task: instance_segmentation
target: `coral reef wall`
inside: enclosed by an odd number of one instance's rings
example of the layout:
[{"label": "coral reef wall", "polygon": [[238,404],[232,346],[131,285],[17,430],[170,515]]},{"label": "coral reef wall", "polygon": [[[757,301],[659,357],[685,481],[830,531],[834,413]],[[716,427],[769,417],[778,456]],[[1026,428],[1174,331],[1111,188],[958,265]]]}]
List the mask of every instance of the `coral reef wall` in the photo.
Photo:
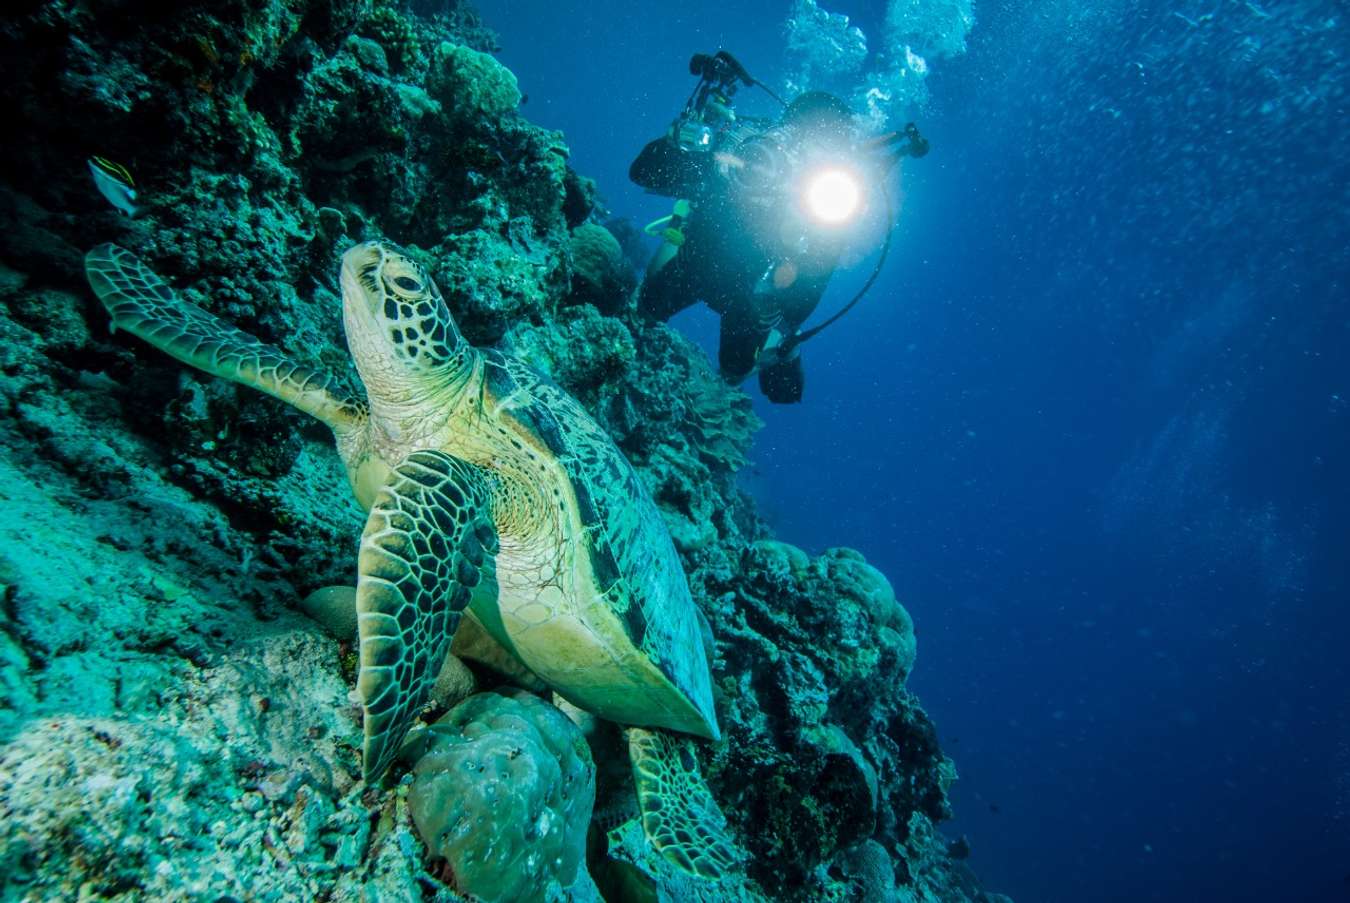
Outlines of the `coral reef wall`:
[{"label": "coral reef wall", "polygon": [[[0,791],[0,899],[457,899],[412,826],[406,778],[370,788],[360,782],[360,728],[350,635],[333,636],[300,612],[312,590],[351,582],[362,517],[325,430],[273,400],[187,369],[109,327],[81,274],[84,249],[112,240],[136,252],[194,303],[354,382],[341,330],[337,258],[352,242],[387,235],[430,267],[468,338],[515,353],[551,375],[590,409],[635,463],[667,520],[714,638],[717,703],[726,738],[699,746],[702,768],[750,861],[741,899],[987,900],[936,830],[954,772],[905,679],[914,664],[914,628],[885,579],[850,550],[814,557],[771,539],[735,480],[757,426],[746,397],[720,383],[699,351],[666,327],[639,322],[630,299],[635,277],[613,237],[591,219],[596,186],[570,169],[563,135],[534,127],[520,113],[515,77],[492,58],[493,36],[461,2],[396,4],[362,0],[224,0],[162,4],[125,0],[10,4],[0,30],[0,93],[19,137],[0,143]],[[623,778],[601,769],[588,864],[610,899],[626,898],[625,882],[605,879],[608,828],[625,809]],[[135,180],[137,217],[114,210],[95,189],[85,161],[95,154],[125,165]],[[468,689],[501,680],[477,667],[460,675]]]}]

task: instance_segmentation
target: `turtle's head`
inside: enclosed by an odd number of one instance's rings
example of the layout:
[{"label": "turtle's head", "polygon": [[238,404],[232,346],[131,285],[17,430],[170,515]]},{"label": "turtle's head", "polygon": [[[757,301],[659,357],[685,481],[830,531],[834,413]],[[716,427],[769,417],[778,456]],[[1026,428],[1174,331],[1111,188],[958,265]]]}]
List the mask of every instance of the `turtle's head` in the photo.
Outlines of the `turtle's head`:
[{"label": "turtle's head", "polygon": [[442,296],[427,271],[399,247],[389,242],[373,241],[356,245],[344,254],[341,270],[345,329],[351,354],[372,401],[382,397],[398,401],[413,401],[464,376],[470,348],[457,329]]}]

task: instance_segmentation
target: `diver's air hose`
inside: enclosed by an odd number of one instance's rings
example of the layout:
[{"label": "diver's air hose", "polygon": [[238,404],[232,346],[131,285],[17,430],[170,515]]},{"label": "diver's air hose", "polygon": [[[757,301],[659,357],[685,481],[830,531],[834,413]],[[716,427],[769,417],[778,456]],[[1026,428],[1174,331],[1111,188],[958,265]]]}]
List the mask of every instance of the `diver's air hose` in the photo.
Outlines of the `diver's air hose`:
[{"label": "diver's air hose", "polygon": [[788,107],[788,103],[783,100],[766,84],[756,79],[752,79],[751,83],[765,91],[771,98],[780,104],[784,108]]},{"label": "diver's air hose", "polygon": [[879,276],[887,258],[895,225],[893,209],[888,192],[882,186],[882,194],[884,199],[888,226],[885,239],[880,254],[872,272],[864,285],[847,304],[823,322],[810,329],[796,333],[784,340],[779,353],[784,356],[837,321],[850,311],[869,291]]},{"label": "diver's air hose", "polygon": [[674,218],[674,214],[670,214],[657,219],[645,226],[643,230],[645,234],[655,237],[659,237],[663,228]]}]

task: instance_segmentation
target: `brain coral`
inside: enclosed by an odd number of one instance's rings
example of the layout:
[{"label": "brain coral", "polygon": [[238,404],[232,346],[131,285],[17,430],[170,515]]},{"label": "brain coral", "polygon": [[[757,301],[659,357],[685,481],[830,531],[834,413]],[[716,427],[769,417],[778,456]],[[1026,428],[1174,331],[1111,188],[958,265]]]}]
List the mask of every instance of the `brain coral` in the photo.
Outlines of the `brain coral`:
[{"label": "brain coral", "polygon": [[423,754],[416,764],[408,801],[415,825],[434,856],[444,858],[454,887],[483,901],[542,901],[560,898],[563,888],[592,885],[583,865],[586,835],[595,795],[595,771],[587,744],[575,725],[554,706],[525,691],[510,694],[482,693],[468,698],[433,725],[422,741]]}]

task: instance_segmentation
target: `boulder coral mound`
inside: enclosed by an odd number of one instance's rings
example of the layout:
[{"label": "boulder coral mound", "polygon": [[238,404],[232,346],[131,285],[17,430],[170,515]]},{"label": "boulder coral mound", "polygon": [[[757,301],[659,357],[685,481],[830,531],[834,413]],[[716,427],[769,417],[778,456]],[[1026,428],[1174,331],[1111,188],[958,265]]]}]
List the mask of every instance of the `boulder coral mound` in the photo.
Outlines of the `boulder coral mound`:
[{"label": "boulder coral mound", "polygon": [[445,876],[454,888],[485,901],[532,903],[566,898],[578,901],[597,898],[583,859],[595,793],[595,770],[587,744],[577,727],[558,708],[527,692],[476,694],[458,705],[408,745],[415,758],[408,800],[414,823],[433,857],[445,861]]}]

